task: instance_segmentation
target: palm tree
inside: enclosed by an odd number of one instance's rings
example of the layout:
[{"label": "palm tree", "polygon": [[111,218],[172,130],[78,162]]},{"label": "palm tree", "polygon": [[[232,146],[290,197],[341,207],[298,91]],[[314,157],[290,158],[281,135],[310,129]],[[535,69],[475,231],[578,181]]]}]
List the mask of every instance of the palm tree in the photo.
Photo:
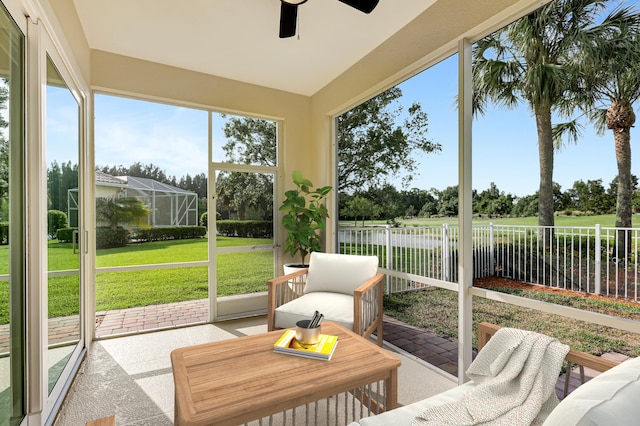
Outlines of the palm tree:
[{"label": "palm tree", "polygon": [[[580,72],[585,108],[598,133],[603,135],[608,128],[613,133],[618,173],[615,227],[630,228],[632,224],[632,200],[633,184],[631,172],[631,128],[637,120],[632,105],[640,100],[640,16],[627,7],[613,11],[613,15],[633,18],[631,19],[617,19],[620,24],[592,39],[591,43],[581,45],[580,54],[576,56],[576,64]],[[626,231],[621,229],[618,233],[619,249],[618,256],[625,255],[630,249]]]},{"label": "palm tree", "polygon": [[[562,136],[566,135],[571,139],[577,139],[579,126],[575,120],[553,126],[552,115],[569,118],[576,107],[576,97],[572,92],[573,71],[569,59],[575,54],[576,46],[603,30],[607,23],[597,24],[606,2],[602,0],[556,0],[478,42],[474,47],[472,55],[473,95],[474,114],[484,114],[489,102],[508,108],[516,108],[521,101],[527,104],[535,117],[537,128],[540,175],[538,209],[538,226],[550,227],[554,225],[553,180],[554,148],[560,145]],[[546,247],[551,241],[552,227],[546,236]]]},{"label": "palm tree", "polygon": [[98,197],[96,200],[96,213],[97,221],[105,224],[111,228],[115,228],[122,224],[128,223],[137,224],[144,223],[148,216],[148,209],[142,201],[134,197],[121,198],[109,197]]}]

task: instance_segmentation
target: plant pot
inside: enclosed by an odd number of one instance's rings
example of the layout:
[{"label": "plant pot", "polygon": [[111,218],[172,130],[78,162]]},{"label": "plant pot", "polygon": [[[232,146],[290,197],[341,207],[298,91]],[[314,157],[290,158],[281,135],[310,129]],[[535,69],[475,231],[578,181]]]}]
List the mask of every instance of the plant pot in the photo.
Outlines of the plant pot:
[{"label": "plant pot", "polygon": [[307,268],[310,266],[308,264],[290,263],[285,263],[283,266],[284,274],[286,275],[295,272],[300,269]]},{"label": "plant pot", "polygon": [[[305,274],[288,281],[288,284],[291,290],[297,295],[302,295],[303,291],[303,284],[306,282],[307,274]],[[293,273],[300,269],[308,268],[308,264],[291,263],[283,264],[284,275],[289,275],[287,274]]]}]

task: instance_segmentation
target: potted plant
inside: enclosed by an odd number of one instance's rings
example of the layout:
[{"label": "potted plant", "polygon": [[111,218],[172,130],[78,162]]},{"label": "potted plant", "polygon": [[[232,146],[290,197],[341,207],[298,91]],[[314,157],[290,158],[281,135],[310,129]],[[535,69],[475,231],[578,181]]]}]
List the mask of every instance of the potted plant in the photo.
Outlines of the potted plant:
[{"label": "potted plant", "polygon": [[328,211],[323,202],[333,187],[326,186],[314,189],[311,181],[303,177],[301,171],[295,170],[291,175],[296,188],[285,192],[285,198],[279,210],[285,212],[281,222],[284,228],[289,232],[285,242],[285,252],[294,257],[299,254],[300,263],[287,266],[296,267],[308,267],[305,261],[308,254],[314,251],[321,251],[321,240],[318,231],[325,230],[325,221],[329,216]]}]

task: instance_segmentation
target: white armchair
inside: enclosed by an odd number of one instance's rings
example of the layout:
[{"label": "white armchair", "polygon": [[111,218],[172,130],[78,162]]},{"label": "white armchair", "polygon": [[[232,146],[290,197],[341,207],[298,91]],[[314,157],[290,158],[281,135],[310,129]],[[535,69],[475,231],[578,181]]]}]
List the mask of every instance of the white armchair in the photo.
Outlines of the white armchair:
[{"label": "white armchair", "polygon": [[[384,275],[377,272],[378,260],[376,256],[362,256],[313,252],[310,256],[309,267],[268,281],[268,330],[294,327],[298,320],[310,319],[316,309],[323,314],[325,321],[334,321],[364,337],[368,337],[375,331],[378,345],[382,346],[382,320],[383,310],[382,305],[384,290]],[[306,282],[301,279],[306,273]]]}]

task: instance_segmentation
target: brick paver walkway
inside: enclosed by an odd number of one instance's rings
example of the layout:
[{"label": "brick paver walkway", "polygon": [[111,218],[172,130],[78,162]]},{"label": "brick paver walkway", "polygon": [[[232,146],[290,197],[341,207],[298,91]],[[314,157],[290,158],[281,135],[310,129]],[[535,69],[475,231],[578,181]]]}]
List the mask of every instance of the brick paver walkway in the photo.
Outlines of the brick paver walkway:
[{"label": "brick paver walkway", "polygon": [[208,311],[208,299],[197,300],[125,309],[96,312],[96,337],[101,337],[147,330],[172,327],[183,325],[207,322],[209,318]]},{"label": "brick paver walkway", "polygon": [[[68,342],[78,341],[79,337],[79,318],[78,314],[73,316],[49,318],[48,323],[49,343],[52,345],[63,345]],[[9,353],[9,324],[0,325],[0,356]]]}]

